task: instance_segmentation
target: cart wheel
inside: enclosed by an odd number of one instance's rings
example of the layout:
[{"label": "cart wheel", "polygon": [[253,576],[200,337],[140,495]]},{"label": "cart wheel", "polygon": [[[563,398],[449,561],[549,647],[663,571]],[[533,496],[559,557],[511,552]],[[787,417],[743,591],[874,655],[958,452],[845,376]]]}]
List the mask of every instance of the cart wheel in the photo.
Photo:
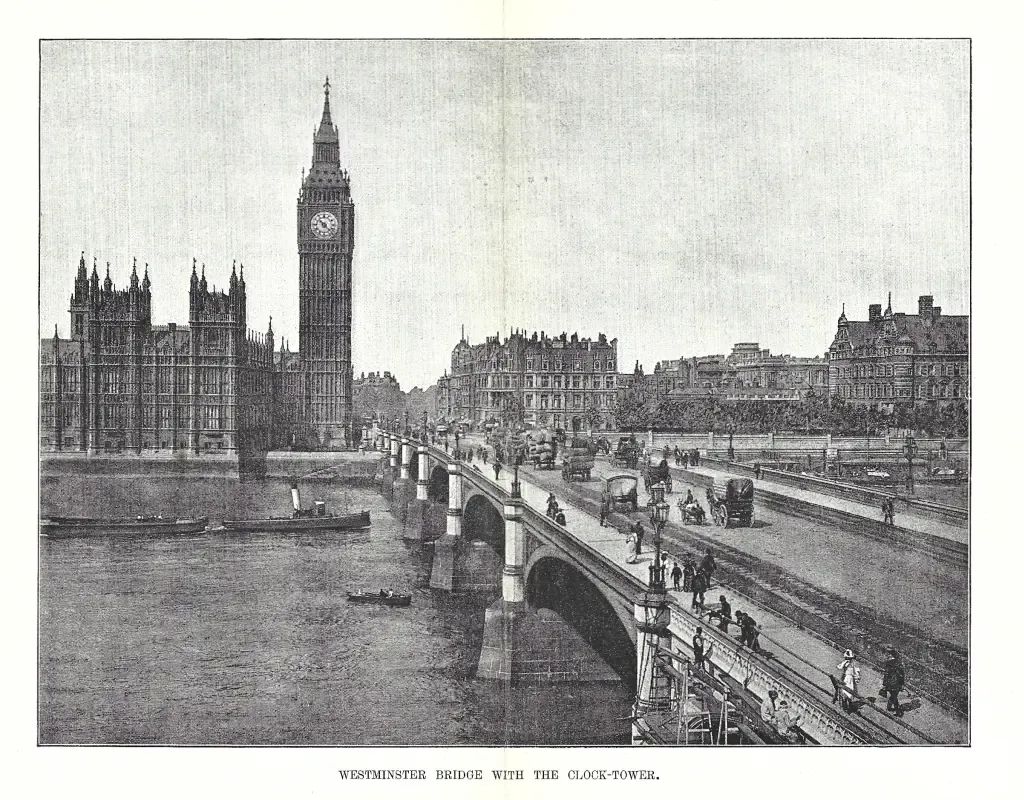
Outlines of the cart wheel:
[{"label": "cart wheel", "polygon": [[722,509],[719,515],[719,525],[724,529],[728,527],[729,518],[726,510]]}]

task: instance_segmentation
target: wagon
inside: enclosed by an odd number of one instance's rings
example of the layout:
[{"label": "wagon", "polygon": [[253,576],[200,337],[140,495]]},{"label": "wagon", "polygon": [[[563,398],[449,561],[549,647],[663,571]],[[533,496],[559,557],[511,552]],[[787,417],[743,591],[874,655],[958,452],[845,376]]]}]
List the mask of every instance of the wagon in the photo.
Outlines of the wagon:
[{"label": "wagon", "polygon": [[611,459],[611,463],[631,469],[636,469],[639,458],[639,447],[635,441],[629,438],[623,437],[619,441],[616,449]]},{"label": "wagon", "polygon": [[666,494],[672,494],[672,478],[668,463],[666,459],[662,459],[659,465],[648,465],[644,470],[645,491],[649,494],[653,485],[657,483],[662,483],[665,487]]},{"label": "wagon", "polygon": [[602,493],[602,504],[607,512],[613,511],[619,506],[626,506],[632,511],[637,511],[638,505],[638,478],[631,475],[618,475],[606,479],[604,489]]},{"label": "wagon", "polygon": [[754,485],[752,480],[747,478],[716,478],[712,488],[707,490],[707,497],[713,521],[725,529],[731,522],[747,527],[751,526],[753,518]]},{"label": "wagon", "polygon": [[562,476],[565,481],[576,479],[587,481],[591,480],[591,473],[594,463],[594,459],[587,448],[574,448],[565,451],[562,464]]}]

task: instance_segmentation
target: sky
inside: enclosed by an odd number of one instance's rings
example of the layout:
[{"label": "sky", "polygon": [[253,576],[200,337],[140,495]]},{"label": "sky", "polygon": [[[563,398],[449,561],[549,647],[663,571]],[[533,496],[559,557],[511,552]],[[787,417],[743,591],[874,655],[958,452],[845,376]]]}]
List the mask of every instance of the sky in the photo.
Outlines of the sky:
[{"label": "sky", "polygon": [[969,45],[964,40],[378,41],[43,42],[41,49],[40,158],[40,331],[68,333],[68,301],[81,251],[126,286],[133,256],[148,266],[153,284],[153,323],[188,322],[187,287],[193,256],[205,264],[209,282],[226,287],[233,259],[245,264],[250,329],[264,332],[272,314],[274,331],[298,349],[297,195],[322,109],[324,77],[331,76],[331,106],[356,206],[353,355],[355,372],[390,370],[406,389],[432,384],[447,367],[463,326],[470,343],[513,329],[617,338],[620,370],[681,356],[728,352],[735,341],[755,341],[777,353],[820,355],[829,347],[843,303],[850,319],[867,319],[867,305],[892,298],[893,311],[916,312],[918,295],[931,294],[946,314],[969,312]]}]

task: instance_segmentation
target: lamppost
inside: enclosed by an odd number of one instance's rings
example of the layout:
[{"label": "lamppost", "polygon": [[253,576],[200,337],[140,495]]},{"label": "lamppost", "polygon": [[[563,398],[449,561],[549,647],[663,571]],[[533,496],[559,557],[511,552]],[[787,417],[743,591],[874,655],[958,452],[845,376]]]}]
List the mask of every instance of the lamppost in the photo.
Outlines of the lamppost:
[{"label": "lamppost", "polygon": [[421,441],[425,444],[429,443],[428,442],[427,423],[428,419],[428,415],[426,409],[422,415]]},{"label": "lamppost", "polygon": [[915,439],[912,435],[908,435],[903,446],[903,452],[908,464],[907,481],[906,480],[907,489],[910,494],[914,494],[914,484],[912,471],[913,463],[913,459],[917,452],[917,447]]},{"label": "lamppost", "polygon": [[734,427],[730,425],[729,430],[728,462],[733,462],[735,459],[735,454],[733,445],[733,441]]},{"label": "lamppost", "polygon": [[518,459],[513,459],[513,465],[514,475],[511,490],[511,498],[521,498],[521,488],[518,476],[518,470],[519,468]]},{"label": "lamppost", "polygon": [[665,576],[661,558],[662,530],[667,522],[669,514],[669,506],[665,500],[665,484],[658,482],[651,487],[650,520],[654,530],[653,542],[655,547],[655,561],[650,567],[650,578],[649,585],[652,590],[665,591]]},{"label": "lamppost", "polygon": [[411,434],[411,430],[409,422],[409,412],[405,410],[404,417],[404,423],[405,421],[404,430],[404,435],[408,438]]},{"label": "lamppost", "polygon": [[459,447],[460,437],[459,431],[457,427],[454,433],[455,447],[455,460],[460,460],[461,456]]}]

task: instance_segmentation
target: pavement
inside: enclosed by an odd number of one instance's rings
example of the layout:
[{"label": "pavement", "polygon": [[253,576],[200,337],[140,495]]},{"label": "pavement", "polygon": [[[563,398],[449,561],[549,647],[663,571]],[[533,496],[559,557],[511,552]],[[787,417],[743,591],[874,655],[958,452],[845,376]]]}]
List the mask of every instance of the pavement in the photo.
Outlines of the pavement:
[{"label": "pavement", "polygon": [[[763,649],[830,697],[833,693],[829,676],[838,674],[837,667],[842,660],[842,651],[732,589],[716,581],[706,598],[709,602],[724,594],[734,611],[742,610],[754,617],[761,629],[760,641]],[[969,724],[966,719],[911,691],[901,696],[901,703],[913,706],[900,721],[884,712],[884,701],[862,709],[860,713],[865,720],[887,732],[901,742],[917,744],[937,743],[950,744],[969,743]],[[591,514],[568,503],[560,496],[559,501],[566,517],[566,530],[601,556],[627,570],[642,582],[647,583],[653,549],[645,545],[641,560],[634,564],[626,563],[627,550],[625,536],[612,526],[602,527]],[[549,491],[532,483],[530,470],[520,470],[521,493],[524,501],[542,515],[545,511]],[[870,665],[861,664],[861,693],[868,698],[876,697],[881,683],[881,673]],[[670,596],[674,614],[692,614],[690,595],[671,591]],[[496,483],[511,493],[512,470],[504,469]],[[487,479],[494,482],[494,473],[490,466],[474,462]],[[674,554],[670,548],[665,552],[681,561],[682,553]],[[676,526],[670,521],[666,532]]]},{"label": "pavement", "polygon": [[[881,522],[881,512],[880,508],[852,500],[837,497],[814,491],[801,489],[777,482],[763,479],[754,479],[755,495],[760,490],[863,518],[867,522],[874,524]],[[898,512],[895,521],[898,527],[921,534],[938,538],[968,546],[970,535],[968,530],[905,512]],[[712,479],[719,477],[748,477],[748,476],[702,466],[681,468],[671,467],[673,473],[682,473],[686,471],[706,476]]]}]

